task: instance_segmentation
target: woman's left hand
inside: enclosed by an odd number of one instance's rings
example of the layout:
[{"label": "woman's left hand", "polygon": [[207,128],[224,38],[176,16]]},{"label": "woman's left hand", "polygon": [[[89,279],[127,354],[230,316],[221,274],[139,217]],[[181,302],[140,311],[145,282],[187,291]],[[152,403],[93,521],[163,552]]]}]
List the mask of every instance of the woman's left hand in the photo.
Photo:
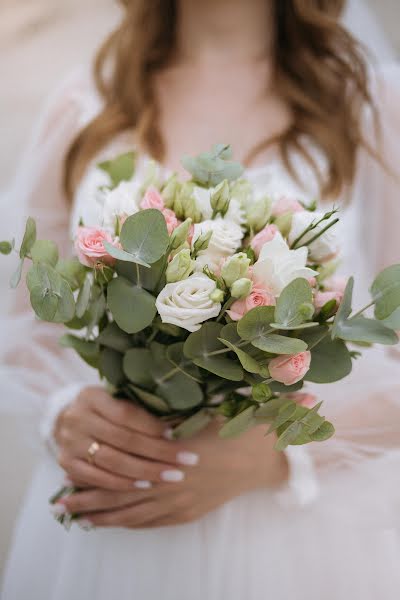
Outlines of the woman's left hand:
[{"label": "woman's left hand", "polygon": [[287,463],[284,454],[273,450],[275,440],[273,435],[265,436],[265,426],[258,426],[234,439],[227,440],[217,437],[220,424],[214,421],[208,428],[194,438],[185,442],[185,448],[199,456],[198,465],[185,468],[185,479],[179,483],[157,483],[148,489],[117,492],[99,489],[89,489],[75,493],[61,501],[68,513],[80,514],[80,521],[88,525],[107,527],[142,528],[181,524],[195,520],[240,494],[259,488],[275,487],[287,478]]}]

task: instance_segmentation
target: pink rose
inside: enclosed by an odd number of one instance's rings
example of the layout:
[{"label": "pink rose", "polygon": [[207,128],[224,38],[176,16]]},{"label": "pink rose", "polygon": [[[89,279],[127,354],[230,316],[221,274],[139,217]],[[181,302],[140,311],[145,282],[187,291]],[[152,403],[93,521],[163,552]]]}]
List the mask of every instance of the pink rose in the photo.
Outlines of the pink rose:
[{"label": "pink rose", "polygon": [[327,291],[331,291],[340,292],[343,296],[348,281],[347,277],[341,276],[332,276],[330,277],[324,281],[324,286]]},{"label": "pink rose", "polygon": [[303,206],[296,199],[284,196],[283,196],[276,201],[272,208],[272,216],[277,217],[287,213],[293,213],[300,212],[305,210]]},{"label": "pink rose", "polygon": [[272,240],[278,231],[278,229],[275,225],[271,224],[266,226],[258,233],[254,237],[251,241],[250,246],[254,251],[257,259],[259,255],[264,244]]},{"label": "pink rose", "polygon": [[115,245],[114,241],[110,233],[98,227],[79,227],[74,244],[77,256],[80,262],[87,267],[93,267],[100,262],[107,265],[112,265],[115,260],[104,248],[104,241],[108,242]]},{"label": "pink rose", "polygon": [[294,384],[302,379],[309,369],[311,360],[311,355],[310,351],[306,351],[293,355],[282,355],[272,359],[269,363],[268,367],[271,377],[275,380],[289,386]]},{"label": "pink rose", "polygon": [[312,409],[317,403],[317,399],[316,396],[310,393],[302,392],[292,392],[284,396],[292,400],[297,404],[304,407]]},{"label": "pink rose", "polygon": [[271,306],[275,305],[275,298],[272,293],[268,290],[255,283],[249,295],[243,299],[237,300],[232,304],[231,309],[227,311],[232,320],[237,321],[241,319],[244,315],[252,309],[259,306]]},{"label": "pink rose", "polygon": [[154,186],[150,186],[147,190],[140,204],[141,209],[149,209],[153,208],[154,209],[163,210],[165,206],[164,201],[160,193]]},{"label": "pink rose", "polygon": [[314,300],[314,304],[317,314],[321,310],[324,305],[332,300],[336,300],[336,304],[335,311],[336,311],[343,298],[343,293],[338,291],[329,291],[323,292],[319,291],[315,293]]},{"label": "pink rose", "polygon": [[164,216],[166,223],[169,236],[178,225],[179,225],[180,221],[178,220],[174,211],[170,209],[166,208],[162,209],[162,213]]}]

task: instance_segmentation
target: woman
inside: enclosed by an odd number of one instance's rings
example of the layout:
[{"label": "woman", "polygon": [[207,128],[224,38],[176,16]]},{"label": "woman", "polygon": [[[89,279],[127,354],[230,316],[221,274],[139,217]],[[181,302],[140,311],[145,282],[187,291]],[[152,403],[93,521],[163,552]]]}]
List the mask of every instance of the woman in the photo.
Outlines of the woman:
[{"label": "woman", "polygon": [[[16,345],[6,354],[21,382],[29,379],[33,397],[52,393],[42,429],[68,479],[85,489],[57,505],[56,512],[80,513],[81,528],[74,526],[68,534],[49,518],[45,501],[60,481],[60,471],[50,454],[43,459],[19,522],[5,580],[3,600],[18,600],[28,597],[56,600],[97,598],[186,600],[287,599],[393,598],[400,581],[396,560],[399,556],[398,522],[399,408],[398,362],[378,351],[371,351],[344,383],[311,390],[326,401],[326,412],[339,430],[330,443],[293,449],[284,456],[273,451],[273,439],[256,430],[228,442],[215,437],[216,424],[186,443],[170,441],[161,423],[137,408],[111,399],[68,354],[61,353],[45,325],[33,324],[28,353],[25,344],[27,322],[20,317],[21,335],[12,330]],[[101,159],[133,146],[140,152],[138,177],[144,177],[149,155],[160,161],[166,170],[180,170],[179,159],[185,153],[196,154],[217,141],[229,141],[252,181],[273,193],[277,188],[299,198],[314,196],[342,202],[344,266],[356,274],[360,289],[365,288],[376,270],[400,259],[397,230],[400,214],[394,147],[400,128],[399,110],[400,88],[397,70],[368,76],[358,46],[339,23],[343,0],[202,0],[153,1],[123,0],[124,22],[101,49],[96,62],[96,89],[86,76],[76,76],[59,91],[38,131],[29,169],[30,211],[37,214],[43,236],[56,237],[68,248],[68,233],[82,216],[88,225],[95,219],[94,191],[101,182],[101,173],[94,165]],[[377,145],[376,111],[383,141]],[[94,458],[87,453],[96,441]]]}]

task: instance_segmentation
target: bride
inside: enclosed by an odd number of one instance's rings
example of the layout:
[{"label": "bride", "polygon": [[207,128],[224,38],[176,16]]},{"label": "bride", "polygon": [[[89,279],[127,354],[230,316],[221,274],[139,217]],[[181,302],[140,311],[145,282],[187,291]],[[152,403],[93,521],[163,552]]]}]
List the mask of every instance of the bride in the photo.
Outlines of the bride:
[{"label": "bride", "polygon": [[[215,426],[186,442],[171,441],[161,423],[140,409],[111,398],[83,365],[58,347],[52,326],[32,321],[19,298],[16,314],[4,320],[2,396],[44,409],[41,430],[47,446],[18,521],[4,581],[2,600],[109,600],[260,600],[266,598],[312,600],[392,600],[400,586],[400,541],[398,535],[400,496],[400,394],[398,354],[366,349],[349,379],[327,387],[311,385],[307,389],[324,400],[325,414],[334,422],[338,434],[327,443],[289,449],[284,455],[273,451],[273,439],[261,429],[227,442],[215,436]],[[376,270],[399,260],[400,195],[397,175],[400,127],[400,76],[396,67],[369,69],[356,42],[340,23],[344,0],[123,0],[124,20],[98,52],[93,79],[84,72],[74,74],[55,93],[39,125],[16,186],[16,198],[27,200],[26,213],[36,216],[42,237],[57,238],[67,253],[70,235],[81,217],[88,226],[96,220],[96,189],[103,181],[96,162],[133,146],[139,153],[137,177],[145,177],[154,157],[166,172],[181,169],[179,159],[185,153],[195,154],[218,142],[230,142],[249,179],[272,195],[279,190],[298,198],[320,197],[322,203],[335,201],[342,206],[343,276],[347,265],[356,274],[360,300]],[[82,489],[55,505],[56,514],[79,513],[79,523],[66,532],[49,514],[48,499],[65,477]]]}]

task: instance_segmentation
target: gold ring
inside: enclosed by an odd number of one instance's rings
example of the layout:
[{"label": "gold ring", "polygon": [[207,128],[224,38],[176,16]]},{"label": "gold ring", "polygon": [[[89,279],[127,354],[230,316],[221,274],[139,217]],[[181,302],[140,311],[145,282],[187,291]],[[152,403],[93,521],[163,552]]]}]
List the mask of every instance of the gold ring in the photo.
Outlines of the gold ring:
[{"label": "gold ring", "polygon": [[96,464],[94,462],[95,455],[98,451],[100,449],[100,445],[98,444],[99,443],[95,441],[91,443],[87,451],[88,457],[88,462],[92,464]]}]

